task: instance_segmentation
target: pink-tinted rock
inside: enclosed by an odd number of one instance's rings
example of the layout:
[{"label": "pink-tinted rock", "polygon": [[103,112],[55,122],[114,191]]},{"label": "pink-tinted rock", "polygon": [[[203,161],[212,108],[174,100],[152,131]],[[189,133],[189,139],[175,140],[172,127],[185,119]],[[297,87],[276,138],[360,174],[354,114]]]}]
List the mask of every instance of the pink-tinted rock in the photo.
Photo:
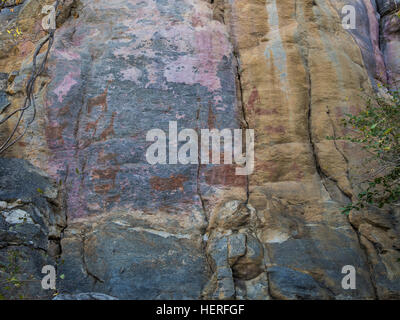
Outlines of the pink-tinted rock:
[{"label": "pink-tinted rock", "polygon": [[[60,241],[61,251],[51,250],[65,262],[57,267],[64,277],[59,283],[60,293],[73,294],[98,292],[119,298],[144,299],[250,298],[267,299],[365,299],[400,298],[398,254],[399,223],[397,210],[367,211],[347,217],[340,214],[341,208],[350,202],[359,191],[360,181],[357,167],[365,156],[355,145],[326,138],[343,135],[341,120],[345,114],[359,112],[365,102],[360,96],[360,89],[371,96],[379,83],[397,84],[399,74],[397,1],[334,0],[153,0],[71,1],[62,7],[54,42],[45,73],[36,81],[37,117],[22,141],[8,151],[7,156],[25,158],[51,175],[65,192],[65,208],[69,222]],[[255,169],[250,176],[238,176],[233,164],[149,164],[145,152],[152,143],[145,139],[150,129],[161,129],[167,133],[173,120],[179,129],[228,129],[251,128],[255,134]],[[24,37],[19,44],[1,33],[0,94],[7,110],[20,106],[31,67],[29,55],[38,39],[45,34],[38,21],[28,17],[39,15],[41,5],[51,2],[30,0],[15,8],[15,13],[0,11],[2,25],[25,22]],[[357,272],[357,289],[348,291],[341,287],[344,265],[353,265]],[[352,5],[356,11],[356,29],[342,28],[342,7]],[[11,129],[0,127],[0,139]]]}]

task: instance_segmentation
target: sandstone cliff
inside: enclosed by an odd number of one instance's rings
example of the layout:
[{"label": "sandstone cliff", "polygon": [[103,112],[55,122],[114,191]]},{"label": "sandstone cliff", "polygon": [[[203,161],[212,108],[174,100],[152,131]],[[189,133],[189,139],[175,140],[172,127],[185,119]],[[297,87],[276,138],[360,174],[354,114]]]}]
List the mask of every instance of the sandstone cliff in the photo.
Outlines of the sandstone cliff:
[{"label": "sandstone cliff", "polygon": [[[400,76],[400,24],[398,0],[100,0],[67,0],[61,3],[54,41],[45,71],[36,83],[37,116],[24,138],[7,152],[6,157],[26,159],[41,170],[37,178],[26,178],[21,168],[19,176],[6,169],[29,165],[24,162],[3,159],[0,175],[0,201],[5,201],[0,214],[0,257],[5,258],[11,249],[41,251],[45,257],[31,259],[36,262],[35,277],[40,278],[39,267],[48,258],[58,266],[57,292],[69,294],[96,292],[127,299],[230,299],[400,299],[400,211],[369,209],[346,216],[339,213],[358,193],[360,164],[364,156],[361,150],[347,142],[326,139],[344,134],[340,121],[345,113],[357,113],[364,104],[362,95],[381,91],[380,84],[398,87]],[[168,132],[169,121],[177,121],[179,128],[255,129],[255,170],[250,176],[236,176],[234,165],[193,164],[151,165],[146,160],[146,133],[156,127]],[[47,34],[41,27],[41,7],[53,1],[26,0],[19,3],[7,1],[9,7],[0,11],[0,113],[18,107],[24,100],[24,86],[32,69],[32,53],[37,42]],[[17,208],[36,221],[25,205],[42,217],[49,217],[49,211],[36,203],[52,203],[52,212],[60,219],[42,245],[9,240],[13,202],[43,185],[47,175],[56,181],[46,180],[57,192],[18,204]],[[357,271],[357,290],[344,290],[341,285],[344,265],[353,265]],[[342,25],[342,7],[350,4],[356,8],[356,28],[345,30]],[[31,189],[17,189],[10,197],[7,186],[32,182]],[[14,38],[6,31],[18,27],[23,35]],[[40,282],[28,294],[41,296]],[[35,223],[16,238],[32,234]],[[11,125],[0,132],[2,139],[11,131]],[[41,223],[48,229],[54,222]]]}]

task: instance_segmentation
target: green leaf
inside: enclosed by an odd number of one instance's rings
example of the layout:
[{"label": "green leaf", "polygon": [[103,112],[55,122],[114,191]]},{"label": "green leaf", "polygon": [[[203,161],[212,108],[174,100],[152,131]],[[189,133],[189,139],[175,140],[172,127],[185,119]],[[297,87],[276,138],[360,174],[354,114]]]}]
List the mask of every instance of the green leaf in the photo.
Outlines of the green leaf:
[{"label": "green leaf", "polygon": [[384,135],[386,135],[390,133],[393,129],[394,128],[390,128],[386,130],[385,131],[383,134]]}]

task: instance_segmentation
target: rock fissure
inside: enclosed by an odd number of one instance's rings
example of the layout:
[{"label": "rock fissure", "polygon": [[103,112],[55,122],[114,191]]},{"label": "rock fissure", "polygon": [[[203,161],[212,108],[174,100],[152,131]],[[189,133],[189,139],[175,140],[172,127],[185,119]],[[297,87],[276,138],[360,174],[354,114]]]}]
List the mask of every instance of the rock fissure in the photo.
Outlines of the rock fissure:
[{"label": "rock fissure", "polygon": [[379,296],[376,284],[374,278],[374,268],[372,263],[370,260],[368,252],[366,247],[362,244],[361,240],[361,236],[359,231],[351,222],[349,218],[347,218],[349,224],[352,228],[357,237],[358,243],[364,254],[365,259],[369,268],[369,272],[370,282],[373,288],[374,294],[374,298],[379,300]]},{"label": "rock fissure", "polygon": [[81,245],[82,249],[81,253],[82,261],[82,265],[86,274],[94,280],[93,286],[95,286],[96,282],[104,283],[104,280],[101,279],[89,270],[86,259],[86,251],[85,247],[86,237],[85,235],[81,235],[81,241],[82,241]]},{"label": "rock fissure", "polygon": [[[65,192],[63,202],[55,199],[49,182],[22,170],[26,176],[0,168],[0,201],[30,196],[35,209],[31,219],[41,226],[23,225],[13,231],[8,223],[24,213],[0,216],[1,242],[11,246],[0,248],[0,262],[14,244],[33,239],[46,253],[23,246],[15,247],[37,265],[58,263],[56,272],[66,277],[58,280],[61,299],[101,299],[110,296],[127,299],[380,299],[398,297],[400,290],[396,276],[400,273],[395,260],[400,257],[396,221],[369,208],[362,215],[340,216],[341,206],[349,201],[358,184],[355,167],[363,155],[354,148],[338,141],[340,118],[347,113],[355,113],[363,102],[355,96],[360,88],[371,93],[383,65],[379,61],[379,49],[385,58],[384,68],[393,84],[398,76],[396,15],[392,2],[377,0],[378,8],[366,1],[348,0],[343,2],[298,0],[198,1],[128,1],[124,6],[112,1],[67,1],[62,14],[58,14],[58,26],[46,71],[35,93],[39,116],[32,129],[8,154],[27,159],[62,183],[57,187]],[[149,146],[145,133],[154,128],[167,129],[170,121],[177,121],[182,128],[195,128],[199,138],[201,127],[254,129],[256,164],[252,175],[240,178],[234,174],[235,166],[200,165],[185,165],[149,164],[144,157]],[[40,28],[40,22],[27,19],[27,13],[37,16],[40,9],[35,0],[25,0],[23,8],[1,11],[0,58],[0,109],[7,112],[19,104],[27,71],[32,44],[25,39]],[[5,38],[3,29],[22,17],[29,26],[23,43],[11,51],[12,39]],[[357,30],[341,30],[340,13],[342,3],[357,5]],[[341,289],[342,265],[354,265],[357,270],[357,290],[347,291]],[[373,16],[381,14],[378,47]],[[16,208],[29,214],[29,200],[26,206]],[[325,136],[334,134],[332,143]]]}]

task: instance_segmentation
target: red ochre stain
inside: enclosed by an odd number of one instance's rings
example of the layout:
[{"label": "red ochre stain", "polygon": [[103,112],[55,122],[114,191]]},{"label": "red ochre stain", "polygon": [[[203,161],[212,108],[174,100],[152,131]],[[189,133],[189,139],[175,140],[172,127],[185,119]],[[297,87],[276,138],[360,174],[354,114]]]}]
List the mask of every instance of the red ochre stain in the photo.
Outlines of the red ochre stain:
[{"label": "red ochre stain", "polygon": [[266,109],[260,108],[256,108],[255,111],[256,115],[269,115],[278,114],[278,112],[276,108],[272,109]]},{"label": "red ochre stain", "polygon": [[85,131],[88,132],[89,130],[93,130],[93,135],[95,135],[97,130],[97,126],[100,119],[99,117],[96,121],[88,122],[86,126]]},{"label": "red ochre stain", "polygon": [[152,189],[160,191],[180,190],[183,191],[183,183],[187,181],[189,177],[180,174],[176,176],[172,175],[168,178],[164,178],[156,176],[151,177],[150,180],[150,184]]},{"label": "red ochre stain", "polygon": [[68,104],[59,109],[58,113],[58,117],[64,116],[70,112],[70,105]]},{"label": "red ochre stain", "polygon": [[99,194],[105,195],[106,194],[114,187],[113,184],[103,184],[101,185],[97,185],[94,187],[94,191]]},{"label": "red ochre stain", "polygon": [[116,160],[117,154],[115,153],[110,153],[106,154],[105,155],[104,150],[101,150],[98,155],[97,162],[101,164],[103,164],[107,163],[107,162],[112,160]]},{"label": "red ochre stain", "polygon": [[107,197],[106,202],[111,203],[119,202],[120,198],[120,195],[118,194],[116,195]]},{"label": "red ochre stain", "polygon": [[26,147],[27,145],[28,144],[22,141],[19,141],[18,144],[20,147]]},{"label": "red ochre stain", "polygon": [[213,114],[212,106],[211,102],[209,102],[209,106],[208,119],[208,127],[209,129],[213,129],[215,128],[215,124],[216,118],[214,112]]},{"label": "red ochre stain", "polygon": [[90,114],[92,112],[93,108],[97,106],[101,106],[103,112],[106,112],[108,108],[107,102],[108,84],[104,92],[98,96],[91,98],[88,101],[88,105],[87,103],[88,109],[88,114]]},{"label": "red ochre stain", "polygon": [[285,128],[281,125],[277,126],[268,126],[270,125],[264,127],[264,128],[267,133],[276,134],[285,134],[286,132]]},{"label": "red ochre stain", "polygon": [[268,176],[269,179],[274,180],[275,180],[278,175],[279,177],[279,172],[278,168],[279,168],[278,164],[274,161],[256,161],[255,171],[260,172],[261,172],[267,176]]},{"label": "red ochre stain", "polygon": [[108,127],[102,132],[100,136],[100,140],[103,141],[107,140],[107,137],[111,135],[111,136],[115,134],[114,129],[114,122],[116,114],[116,112],[113,112],[112,115],[110,123]]},{"label": "red ochre stain", "polygon": [[248,110],[250,111],[254,111],[254,105],[256,102],[260,103],[260,97],[258,91],[256,87],[254,87],[252,91],[248,100],[247,107]]},{"label": "red ochre stain", "polygon": [[110,179],[114,181],[115,181],[116,174],[118,173],[119,169],[120,168],[114,168],[108,167],[110,168],[102,169],[95,169],[92,171],[92,175],[91,175],[93,179]]},{"label": "red ochre stain", "polygon": [[[91,178],[94,180],[101,180],[97,182],[95,182],[94,191],[99,194],[106,195],[110,190],[114,189],[115,185],[116,176],[119,171],[119,166],[115,167],[109,167],[105,169],[94,169],[91,174]],[[111,180],[111,182],[106,182],[102,180]]]},{"label": "red ochre stain", "polygon": [[215,167],[205,172],[205,179],[207,184],[212,185],[218,185],[229,186],[242,187],[246,186],[246,176],[236,175],[236,165],[220,165]]},{"label": "red ochre stain", "polygon": [[52,126],[47,126],[46,131],[47,142],[48,140],[50,145],[54,147],[64,145],[64,141],[62,135],[63,130],[67,127],[67,123],[65,122],[60,125]]},{"label": "red ochre stain", "polygon": [[[116,112],[113,112],[109,126],[101,133],[99,137],[101,141],[106,141],[108,137],[108,136],[112,135],[111,136],[115,134],[114,129],[114,122],[116,114]],[[93,137],[95,137],[100,119],[104,118],[102,114],[97,120],[90,122],[87,123],[85,129],[86,132],[93,131],[92,136]]]},{"label": "red ochre stain", "polygon": [[198,26],[202,27],[204,26],[201,20],[198,16],[193,16],[192,19],[192,26],[194,27],[198,27]]},{"label": "red ochre stain", "polygon": [[296,180],[296,181],[300,181],[304,178],[304,174],[302,170],[301,170],[297,164],[297,163],[294,162],[292,166],[291,165],[290,170],[294,173]]}]

